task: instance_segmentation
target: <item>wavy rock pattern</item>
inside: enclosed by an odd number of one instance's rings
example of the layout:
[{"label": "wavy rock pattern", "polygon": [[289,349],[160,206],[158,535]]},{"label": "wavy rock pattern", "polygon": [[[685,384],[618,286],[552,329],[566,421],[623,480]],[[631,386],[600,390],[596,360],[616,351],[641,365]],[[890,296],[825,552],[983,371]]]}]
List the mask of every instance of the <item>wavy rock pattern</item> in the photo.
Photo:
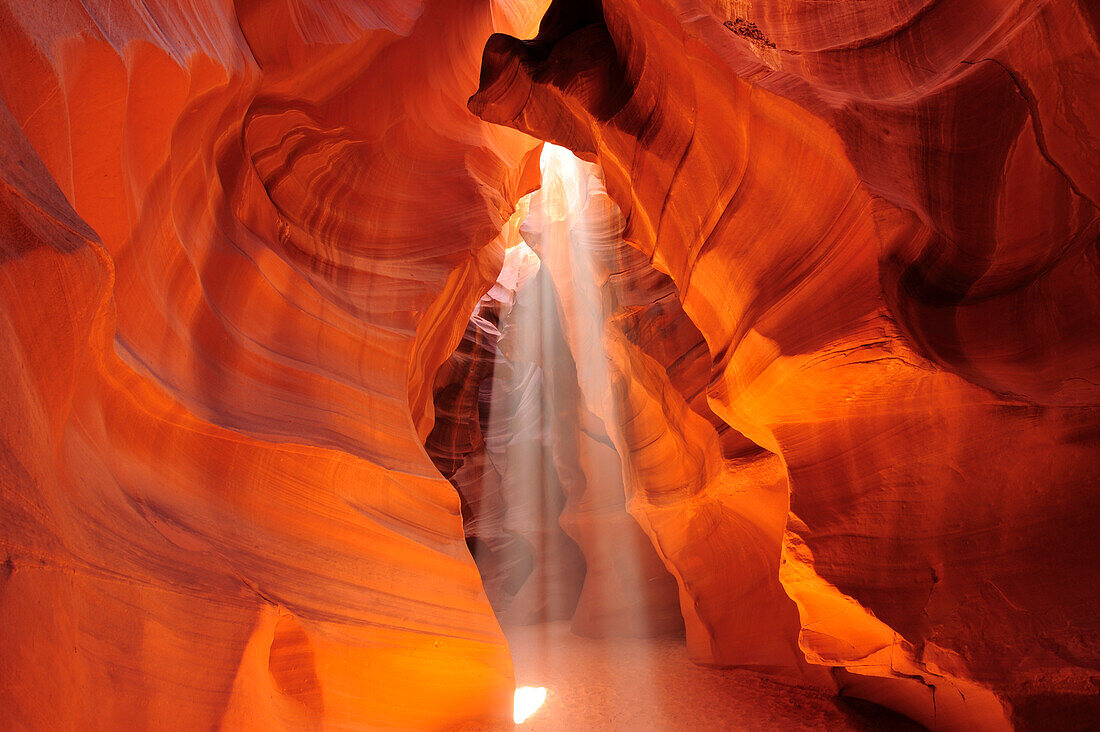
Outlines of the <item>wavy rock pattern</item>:
[{"label": "wavy rock pattern", "polygon": [[45,4],[5,3],[0,9],[3,183],[2,302],[3,445],[0,706],[3,725],[41,729],[108,729],[444,726],[468,720],[509,719],[513,684],[508,652],[463,539],[458,496],[432,465],[421,446],[433,422],[430,387],[477,300],[497,276],[502,253],[493,241],[517,199],[537,182],[526,163],[536,141],[479,120],[466,110],[484,42],[495,29],[521,32],[541,8],[489,3],[85,3],[60,1]]},{"label": "wavy rock pattern", "polygon": [[[832,668],[842,691],[890,705],[934,728],[999,728],[1028,721],[1036,697],[1090,692],[1089,675],[1096,666],[1096,482],[1097,213],[1094,206],[1096,134],[1090,81],[1100,69],[1094,19],[1076,2],[972,8],[967,4],[675,3],[606,1],[600,5],[555,2],[532,42],[496,35],[486,45],[481,88],[469,104],[476,113],[599,160],[626,222],[623,236],[674,281],[685,311],[706,340],[712,362],[709,405],[732,428],[782,460],[790,502],[731,497],[742,512],[754,505],[771,529],[753,543],[797,606],[800,650],[811,663]],[[684,485],[670,464],[705,478],[728,469],[732,485],[750,493],[766,484],[751,461],[710,469],[666,397],[647,413],[643,399],[646,365],[608,351],[625,380],[626,431],[668,433],[663,459],[648,460],[624,439],[641,486]],[[744,627],[731,620],[692,619],[684,602],[688,628],[702,628],[712,649],[731,643],[722,663],[759,663],[759,647],[743,646]],[[671,570],[691,560],[713,567],[715,546],[733,530],[687,524],[679,511],[682,559],[663,555]],[[699,585],[692,606],[722,597],[722,591]],[[645,504],[632,506],[645,526]],[[723,556],[746,550],[739,540]]]},{"label": "wavy rock pattern", "polygon": [[[0,727],[39,729],[443,728],[508,723],[514,676],[500,625],[569,617],[579,636],[649,636],[683,631],[697,663],[759,668],[887,705],[934,729],[1045,728],[1068,721],[1097,724],[1100,437],[1100,214],[1100,12],[1087,0],[820,2],[805,0],[191,0],[0,0]],[[577,188],[549,174],[540,191],[540,139],[577,153]],[[522,478],[537,475],[552,490],[532,494]]]}]

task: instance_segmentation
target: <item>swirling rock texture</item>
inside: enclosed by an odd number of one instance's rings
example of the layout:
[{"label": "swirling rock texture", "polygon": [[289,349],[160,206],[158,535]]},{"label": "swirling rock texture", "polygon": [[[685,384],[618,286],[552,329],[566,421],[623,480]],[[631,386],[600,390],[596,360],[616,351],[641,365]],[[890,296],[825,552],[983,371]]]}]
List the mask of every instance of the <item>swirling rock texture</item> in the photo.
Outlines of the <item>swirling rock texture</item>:
[{"label": "swirling rock texture", "polygon": [[422,445],[432,426],[431,388],[436,370],[458,343],[473,306],[497,277],[504,250],[491,244],[520,196],[537,184],[533,138],[478,119],[468,111],[484,44],[494,30],[531,34],[542,8],[505,3],[83,2],[5,3],[0,7],[3,182],[2,297],[3,448],[1,454],[0,727],[39,729],[130,729],[442,727],[476,719],[510,721],[513,683],[508,651],[464,541],[457,494],[430,462]]},{"label": "swirling rock texture", "polygon": [[[513,670],[500,624],[568,618],[579,636],[685,634],[698,663],[756,668],[887,705],[934,729],[1067,728],[1099,724],[1100,485],[1100,245],[1100,11],[1088,0],[813,2],[806,0],[420,0],[0,0],[0,727],[38,729],[442,728],[510,723]],[[569,148],[587,163],[554,152],[540,191],[539,140]],[[548,494],[525,493],[514,466],[552,486]]]},{"label": "swirling rock texture", "polygon": [[[797,644],[805,661],[830,669],[842,692],[877,700],[936,728],[995,729],[1083,717],[1095,692],[1097,576],[1097,314],[1100,304],[1097,239],[1097,17],[1087,3],[802,3],[621,2],[552,4],[533,42],[495,35],[486,47],[480,90],[469,104],[481,116],[564,146],[604,166],[608,191],[625,216],[624,237],[674,282],[685,311],[705,338],[711,359],[710,406],[729,426],[780,460],[780,469],[762,472],[760,458],[713,467],[699,441],[688,437],[683,408],[645,409],[663,375],[638,362],[622,364],[628,434],[669,424],[663,462],[628,453],[643,492],[686,468],[712,508],[684,515],[672,529],[653,523],[657,494],[631,507],[653,536],[676,535],[682,558],[664,554],[669,565],[711,562],[719,537],[742,537],[713,519],[694,529],[687,516],[718,515],[722,500],[707,489],[717,472],[729,473],[731,512],[757,512],[758,561],[778,563],[777,580],[797,609]],[[702,610],[720,591],[679,576],[690,638],[697,620],[695,654],[723,663],[785,663],[779,646],[768,650],[739,623]],[[785,482],[790,502],[765,500],[766,486]]]}]

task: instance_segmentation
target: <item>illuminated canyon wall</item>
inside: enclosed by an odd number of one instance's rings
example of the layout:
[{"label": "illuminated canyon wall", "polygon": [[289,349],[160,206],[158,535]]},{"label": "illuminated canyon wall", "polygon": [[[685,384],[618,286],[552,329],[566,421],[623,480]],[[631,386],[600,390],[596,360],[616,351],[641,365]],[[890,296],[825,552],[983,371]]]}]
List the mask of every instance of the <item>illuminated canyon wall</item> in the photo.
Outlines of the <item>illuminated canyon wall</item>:
[{"label": "illuminated canyon wall", "polygon": [[[753,669],[885,705],[935,729],[1042,729],[1071,719],[1100,721],[1095,700],[1100,669],[1100,245],[1100,13],[1089,0],[882,2],[631,0],[528,2],[517,0],[155,0],[0,2],[0,727],[37,729],[443,728],[510,723],[513,673],[501,624],[569,620],[578,636],[684,634],[694,661]],[[543,475],[550,503],[527,507],[509,465]]]},{"label": "illuminated canyon wall", "polygon": [[3,239],[3,588],[0,597],[0,707],[4,725],[40,729],[190,729],[327,725],[433,727],[469,719],[511,718],[512,682],[508,651],[463,539],[458,497],[422,448],[432,425],[431,378],[459,340],[474,303],[497,277],[504,251],[493,242],[520,194],[537,184],[536,140],[473,117],[465,103],[476,87],[483,44],[493,31],[530,32],[540,9],[475,3],[345,5],[338,3],[12,3],[2,9]]}]

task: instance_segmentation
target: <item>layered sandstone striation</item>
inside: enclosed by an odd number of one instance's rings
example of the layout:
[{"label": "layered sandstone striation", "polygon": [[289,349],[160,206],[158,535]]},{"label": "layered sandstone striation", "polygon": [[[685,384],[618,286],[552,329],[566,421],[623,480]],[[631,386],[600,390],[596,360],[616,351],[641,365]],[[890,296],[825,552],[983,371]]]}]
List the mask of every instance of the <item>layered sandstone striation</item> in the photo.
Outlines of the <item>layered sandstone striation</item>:
[{"label": "layered sandstone striation", "polygon": [[476,119],[464,104],[475,88],[483,44],[495,29],[528,34],[541,9],[507,3],[59,2],[0,6],[2,199],[0,517],[0,726],[39,729],[156,729],[445,726],[468,720],[510,720],[513,684],[509,654],[464,541],[458,497],[423,452],[432,419],[431,387],[436,370],[456,346],[473,305],[497,277],[504,251],[492,244],[517,199],[538,182],[530,137]]},{"label": "layered sandstone striation", "polygon": [[0,726],[35,729],[447,728],[510,723],[513,671],[501,626],[568,619],[576,636],[685,637],[695,663],[756,669],[888,706],[934,729],[1028,729],[1100,721],[1094,698],[1100,669],[1100,420],[1100,129],[1100,14],[1088,0],[840,3],[702,0],[236,0],[0,0]]},{"label": "layered sandstone striation", "polygon": [[[776,609],[793,600],[800,657],[831,672],[841,691],[892,706],[933,728],[999,728],[1038,721],[1032,714],[1091,695],[1097,660],[1096,420],[1098,276],[1096,185],[1095,77],[1100,71],[1095,18],[1083,3],[1018,4],[973,12],[962,3],[842,5],[810,3],[607,2],[601,4],[554,2],[532,42],[495,35],[486,46],[481,88],[469,104],[481,116],[559,144],[603,165],[609,193],[625,219],[623,237],[674,283],[685,312],[706,340],[711,364],[708,406],[761,452],[729,461],[689,426],[693,420],[673,390],[659,387],[668,371],[609,345],[609,358],[621,375],[619,444],[641,495],[630,507],[659,546],[677,541],[663,559],[682,584],[684,614],[696,658],[727,664],[789,663],[778,644],[767,650],[764,632],[747,641],[743,618],[760,609],[759,597],[729,604],[735,591],[687,581],[678,565],[768,567]],[[693,497],[661,526],[659,497],[676,506],[676,491]],[[756,513],[755,531],[743,521],[724,526],[721,518]],[[766,497],[769,484],[790,500]]]}]

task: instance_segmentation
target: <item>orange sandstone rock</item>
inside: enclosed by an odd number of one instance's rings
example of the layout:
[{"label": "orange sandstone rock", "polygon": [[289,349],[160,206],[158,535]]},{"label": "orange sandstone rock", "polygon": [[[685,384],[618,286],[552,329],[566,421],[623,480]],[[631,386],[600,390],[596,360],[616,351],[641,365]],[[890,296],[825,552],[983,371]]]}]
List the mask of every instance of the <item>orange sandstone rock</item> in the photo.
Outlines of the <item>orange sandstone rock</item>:
[{"label": "orange sandstone rock", "polygon": [[[1026,729],[1097,723],[1098,613],[1100,217],[1100,13],[1082,0],[825,3],[802,0],[554,0],[237,0],[1,1],[0,29],[0,726],[36,729],[444,728],[508,723],[514,678],[500,623],[570,618],[575,634],[643,636],[684,631],[694,661],[762,669],[885,704],[934,729]],[[539,185],[540,139],[568,148],[587,163],[553,171],[515,217],[516,202]]]},{"label": "orange sandstone rock", "polygon": [[[674,281],[685,311],[705,338],[713,364],[708,401],[717,416],[781,461],[791,500],[765,504],[750,496],[768,482],[746,465],[728,464],[734,508],[758,507],[770,530],[751,542],[768,562],[781,562],[777,578],[797,607],[800,651],[809,662],[832,669],[842,691],[892,706],[934,728],[997,729],[1042,721],[1031,716],[1044,696],[1064,694],[1066,720],[1074,694],[1088,693],[1096,657],[1096,451],[1097,217],[1090,160],[1098,137],[1087,111],[1098,101],[1087,80],[1099,69],[1096,36],[1078,3],[1049,3],[1041,13],[998,6],[973,13],[965,3],[883,4],[856,9],[810,3],[755,3],[747,18],[760,33],[732,33],[723,24],[740,6],[606,1],[600,6],[555,2],[532,42],[494,35],[486,45],[481,88],[469,104],[481,116],[560,144],[603,164],[609,192],[626,217],[624,236]],[[709,566],[745,551],[744,539],[709,522],[694,530],[681,510],[676,520],[684,562]],[[653,476],[714,475],[682,428],[670,433],[663,457],[644,464]],[[711,647],[737,647],[722,663],[756,663],[740,623],[700,618]],[[644,416],[635,367],[623,366],[630,385],[619,401]],[[700,585],[694,608],[726,593]],[[645,457],[626,442],[619,449],[637,463]],[[653,430],[665,420],[643,416]]]},{"label": "orange sandstone rock", "polygon": [[497,28],[518,32],[540,9],[508,5],[392,2],[354,9],[334,3],[7,3],[0,9],[2,128],[2,408],[0,652],[0,719],[5,726],[36,728],[441,727],[474,720],[508,720],[513,685],[508,652],[465,544],[457,495],[433,467],[421,445],[432,424],[430,389],[435,371],[456,345],[472,306],[497,275],[501,257],[489,244],[533,180],[524,162],[536,141],[478,120],[466,110],[484,41]]}]

